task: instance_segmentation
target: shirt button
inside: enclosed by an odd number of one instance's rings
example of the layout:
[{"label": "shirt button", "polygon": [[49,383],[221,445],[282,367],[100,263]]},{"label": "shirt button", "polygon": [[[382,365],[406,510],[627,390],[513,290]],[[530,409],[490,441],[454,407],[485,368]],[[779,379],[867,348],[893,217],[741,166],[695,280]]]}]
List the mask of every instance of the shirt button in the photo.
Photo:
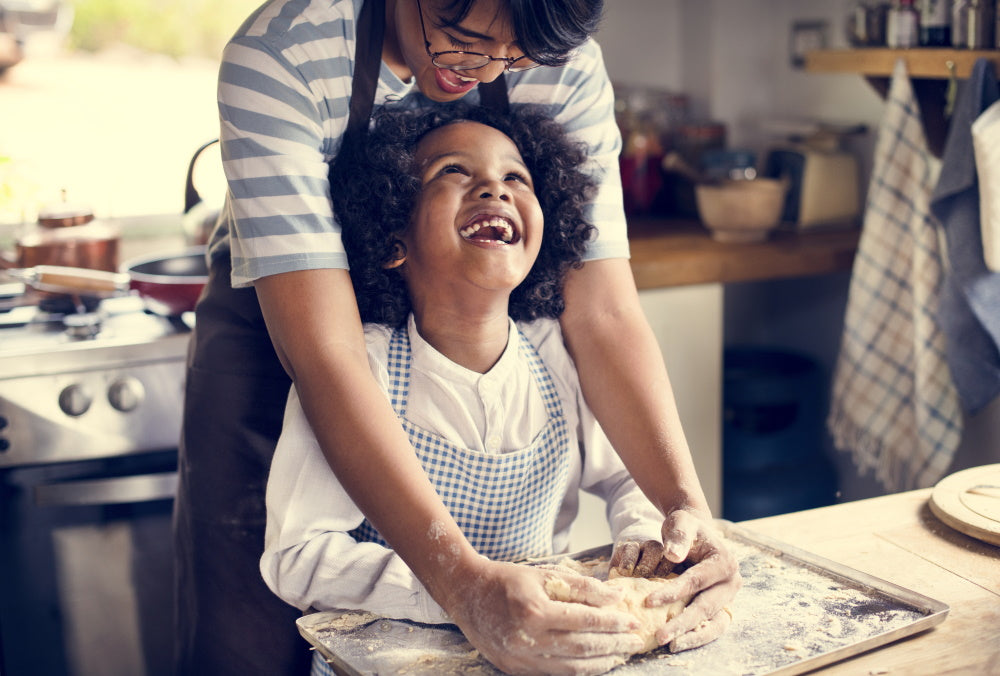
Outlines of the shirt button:
[{"label": "shirt button", "polygon": [[500,449],[500,445],[501,441],[499,436],[493,436],[488,439],[487,444],[488,449],[492,451],[497,451]]}]

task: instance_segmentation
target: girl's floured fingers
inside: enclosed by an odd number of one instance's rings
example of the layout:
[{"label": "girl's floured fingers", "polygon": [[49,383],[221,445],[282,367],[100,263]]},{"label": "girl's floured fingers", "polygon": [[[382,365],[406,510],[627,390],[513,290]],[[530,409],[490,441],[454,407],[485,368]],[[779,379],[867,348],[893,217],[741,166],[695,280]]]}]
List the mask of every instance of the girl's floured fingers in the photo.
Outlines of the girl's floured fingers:
[{"label": "girl's floured fingers", "polygon": [[680,563],[686,559],[699,533],[699,522],[694,516],[684,510],[675,510],[666,517],[661,531],[663,543],[663,557],[674,563]]},{"label": "girl's floured fingers", "polygon": [[610,562],[610,568],[617,570],[621,576],[631,576],[635,567],[639,560],[640,550],[639,543],[634,541],[625,541],[615,545]]},{"label": "girl's floured fingers", "polygon": [[641,544],[639,560],[633,572],[634,577],[643,577],[647,578],[655,575],[663,559],[663,544],[658,541],[652,540],[647,540]]},{"label": "girl's floured fingers", "polygon": [[675,565],[661,556],[661,558],[656,570],[653,575],[653,577],[659,577],[666,578],[674,569]]},{"label": "girl's floured fingers", "polygon": [[714,641],[726,631],[732,622],[732,614],[728,607],[724,607],[712,617],[699,623],[695,628],[670,641],[669,650],[675,653],[700,647]]}]

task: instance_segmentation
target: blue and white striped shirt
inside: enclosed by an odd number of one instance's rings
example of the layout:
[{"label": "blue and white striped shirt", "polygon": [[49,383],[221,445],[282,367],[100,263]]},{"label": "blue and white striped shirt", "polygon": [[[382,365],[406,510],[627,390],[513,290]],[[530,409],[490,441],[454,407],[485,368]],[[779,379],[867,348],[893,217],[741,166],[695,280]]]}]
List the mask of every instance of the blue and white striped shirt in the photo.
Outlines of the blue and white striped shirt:
[{"label": "blue and white striped shirt", "polygon": [[[233,287],[246,287],[259,278],[288,271],[349,267],[338,225],[332,213],[327,175],[329,162],[336,154],[347,122],[353,72],[357,14],[364,0],[271,0],[249,17],[224,50],[219,81],[220,139],[228,189],[221,220],[209,243],[212,257],[231,251]],[[589,213],[600,234],[589,244],[586,260],[628,257],[628,244],[617,158],[622,144],[613,114],[614,98],[599,46],[591,39],[579,49],[568,65],[558,68],[545,67],[506,75],[510,104],[530,103],[542,105],[576,138],[588,144],[594,174],[601,177],[601,186]],[[397,77],[383,62],[375,97],[376,107],[392,100],[413,108],[437,105]],[[475,103],[479,93],[473,89],[465,98]]]}]

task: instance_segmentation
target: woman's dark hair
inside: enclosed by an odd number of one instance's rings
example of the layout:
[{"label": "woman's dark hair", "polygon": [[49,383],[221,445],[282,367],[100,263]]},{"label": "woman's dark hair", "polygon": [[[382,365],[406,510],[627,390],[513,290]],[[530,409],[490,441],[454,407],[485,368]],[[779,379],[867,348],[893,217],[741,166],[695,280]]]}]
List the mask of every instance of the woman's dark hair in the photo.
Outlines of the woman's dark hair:
[{"label": "woman's dark hair", "polygon": [[461,103],[451,103],[445,106],[419,111],[383,107],[373,115],[373,125],[364,142],[357,144],[354,158],[333,163],[330,176],[334,212],[342,228],[342,234],[362,321],[399,326],[412,309],[401,271],[385,267],[399,257],[397,235],[409,226],[422,183],[414,174],[414,153],[419,142],[428,132],[447,124],[465,120],[478,122],[501,131],[514,141],[531,175],[544,220],[543,236],[538,257],[527,277],[510,295],[509,313],[516,321],[559,316],[564,308],[562,289],[565,275],[571,267],[578,267],[594,229],[584,212],[596,188],[596,181],[581,170],[587,159],[583,146],[572,141],[558,123],[532,106],[521,106],[506,114]]},{"label": "woman's dark hair", "polygon": [[[561,66],[567,62],[571,52],[597,31],[603,12],[603,0],[506,0],[503,4],[507,9],[514,34],[521,49],[537,63],[547,66]],[[440,10],[442,23],[439,27],[452,27],[463,20],[477,0],[444,0]]]}]

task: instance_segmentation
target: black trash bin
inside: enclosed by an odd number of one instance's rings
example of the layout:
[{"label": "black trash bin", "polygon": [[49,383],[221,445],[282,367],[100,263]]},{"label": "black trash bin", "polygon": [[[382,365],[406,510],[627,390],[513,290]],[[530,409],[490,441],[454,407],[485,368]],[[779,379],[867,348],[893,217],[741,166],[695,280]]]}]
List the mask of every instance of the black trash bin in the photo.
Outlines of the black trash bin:
[{"label": "black trash bin", "polygon": [[817,362],[807,356],[789,351],[755,347],[734,347],[726,350],[724,355],[723,424],[723,517],[738,521],[833,504],[836,492],[836,470],[824,451],[824,421],[827,397],[827,383]]}]

